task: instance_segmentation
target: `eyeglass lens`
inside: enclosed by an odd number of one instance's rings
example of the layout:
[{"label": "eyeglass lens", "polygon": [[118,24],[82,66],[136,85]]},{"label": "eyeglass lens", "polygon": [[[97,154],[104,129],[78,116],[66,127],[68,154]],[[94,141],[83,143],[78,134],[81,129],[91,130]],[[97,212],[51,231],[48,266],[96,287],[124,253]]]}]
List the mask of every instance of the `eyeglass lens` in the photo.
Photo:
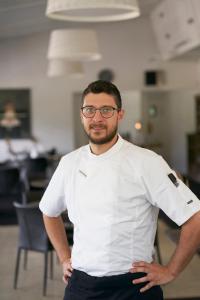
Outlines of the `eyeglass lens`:
[{"label": "eyeglass lens", "polygon": [[109,107],[102,107],[98,109],[94,107],[90,106],[92,107],[88,106],[87,108],[87,106],[82,108],[82,111],[85,117],[94,117],[95,114],[97,110],[99,110],[102,116],[102,117],[107,118],[109,118],[113,116],[114,112],[114,110],[118,110],[115,108],[107,106]]}]

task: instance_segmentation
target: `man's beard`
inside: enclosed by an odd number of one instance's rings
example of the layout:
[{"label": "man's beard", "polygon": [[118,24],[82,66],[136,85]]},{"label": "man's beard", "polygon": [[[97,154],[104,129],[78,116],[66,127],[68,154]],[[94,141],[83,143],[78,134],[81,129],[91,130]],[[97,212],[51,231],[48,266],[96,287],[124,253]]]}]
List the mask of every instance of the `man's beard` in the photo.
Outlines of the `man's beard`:
[{"label": "man's beard", "polygon": [[[102,145],[108,143],[113,140],[113,139],[117,133],[118,127],[116,127],[118,126],[114,127],[112,131],[107,135],[101,138],[96,138],[92,136],[93,135],[89,133],[91,132],[87,132],[84,127],[84,129],[87,136],[88,137],[90,142],[97,145]],[[102,129],[106,129],[106,126],[102,125],[98,125],[98,127],[102,126]],[[90,128],[88,129],[91,129],[95,127],[95,125],[90,125]]]}]

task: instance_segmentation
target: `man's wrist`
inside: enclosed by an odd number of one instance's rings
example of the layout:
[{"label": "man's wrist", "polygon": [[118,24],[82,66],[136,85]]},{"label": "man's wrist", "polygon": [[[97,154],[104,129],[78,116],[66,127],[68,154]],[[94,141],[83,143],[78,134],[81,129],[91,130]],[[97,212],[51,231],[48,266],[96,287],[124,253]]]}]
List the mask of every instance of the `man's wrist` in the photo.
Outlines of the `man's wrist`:
[{"label": "man's wrist", "polygon": [[70,259],[71,261],[71,257],[68,255],[67,255],[61,259],[60,260],[61,265],[62,264],[69,261]]},{"label": "man's wrist", "polygon": [[173,278],[173,279],[177,277],[178,275],[178,274],[170,264],[168,264],[167,266],[166,264],[166,269],[167,267],[168,271]]}]

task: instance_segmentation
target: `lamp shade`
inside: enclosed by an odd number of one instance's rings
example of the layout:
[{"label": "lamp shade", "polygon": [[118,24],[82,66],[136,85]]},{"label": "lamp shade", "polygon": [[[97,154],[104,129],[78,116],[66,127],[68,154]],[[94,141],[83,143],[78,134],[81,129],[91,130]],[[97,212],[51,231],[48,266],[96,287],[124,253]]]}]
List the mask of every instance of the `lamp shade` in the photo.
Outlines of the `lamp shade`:
[{"label": "lamp shade", "polygon": [[46,14],[48,17],[56,19],[73,21],[90,22],[96,22],[117,21],[131,19],[139,16],[140,14],[139,7],[136,0],[48,0]]},{"label": "lamp shade", "polygon": [[84,72],[82,63],[80,62],[69,62],[64,60],[58,59],[53,59],[48,61],[48,68],[47,73],[48,77],[58,77],[69,76],[78,77],[83,76]]},{"label": "lamp shade", "polygon": [[48,51],[48,59],[64,59],[70,61],[88,61],[97,60],[101,58],[101,56],[98,50],[98,45],[97,41],[96,32],[92,30],[76,29],[59,29],[51,32]]},{"label": "lamp shade", "polygon": [[82,77],[84,75],[84,71],[83,64],[80,62],[68,62],[69,74],[72,77]]}]

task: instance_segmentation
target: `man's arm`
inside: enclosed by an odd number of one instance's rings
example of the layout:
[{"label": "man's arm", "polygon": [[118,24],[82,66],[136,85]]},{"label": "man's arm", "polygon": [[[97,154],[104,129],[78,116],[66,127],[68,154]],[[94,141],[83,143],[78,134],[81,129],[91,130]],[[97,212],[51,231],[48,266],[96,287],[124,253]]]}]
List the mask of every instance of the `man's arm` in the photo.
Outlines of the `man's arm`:
[{"label": "man's arm", "polygon": [[71,275],[72,270],[71,263],[71,251],[68,243],[63,221],[61,217],[62,216],[56,217],[49,217],[43,214],[43,217],[46,230],[49,237],[56,251],[63,268],[63,280],[66,284],[68,279]]},{"label": "man's arm", "polygon": [[164,266],[154,263],[139,262],[135,262],[132,269],[129,271],[133,273],[142,272],[147,273],[146,276],[139,279],[133,280],[134,285],[135,284],[143,282],[149,282],[139,291],[143,292],[155,285],[166,284],[174,279],[180,274],[190,261],[195,253],[197,249],[200,245],[200,211],[194,215],[185,223],[182,226],[181,230],[180,239],[174,253],[171,258],[168,264]]}]

